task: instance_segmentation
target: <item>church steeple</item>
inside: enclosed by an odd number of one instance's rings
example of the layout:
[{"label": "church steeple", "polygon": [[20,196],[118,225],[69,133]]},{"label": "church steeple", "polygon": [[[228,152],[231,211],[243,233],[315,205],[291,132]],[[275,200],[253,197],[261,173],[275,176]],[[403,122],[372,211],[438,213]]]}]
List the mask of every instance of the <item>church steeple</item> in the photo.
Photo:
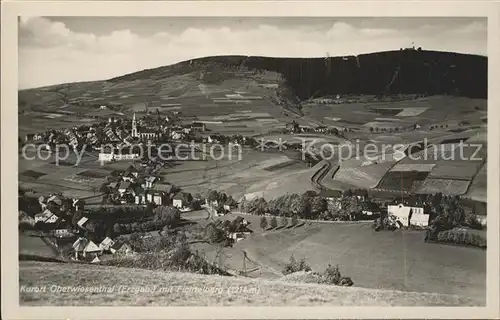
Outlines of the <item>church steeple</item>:
[{"label": "church steeple", "polygon": [[137,126],[135,113],[134,111],[132,122],[132,128],[131,133],[132,137],[137,137],[138,135],[137,130]]}]

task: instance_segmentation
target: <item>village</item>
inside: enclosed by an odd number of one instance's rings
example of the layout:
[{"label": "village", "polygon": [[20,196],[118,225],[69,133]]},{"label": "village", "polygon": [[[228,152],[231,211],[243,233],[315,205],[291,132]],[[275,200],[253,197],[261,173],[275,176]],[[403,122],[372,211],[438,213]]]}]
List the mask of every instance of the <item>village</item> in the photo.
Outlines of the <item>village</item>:
[{"label": "village", "polygon": [[[263,199],[241,199],[237,201],[230,197],[208,190],[206,196],[184,192],[155,173],[167,163],[158,153],[151,157],[136,151],[138,146],[149,145],[157,146],[163,143],[203,142],[208,143],[232,143],[253,147],[259,143],[253,137],[226,136],[216,133],[208,133],[204,123],[179,124],[181,115],[177,112],[162,116],[158,113],[147,112],[140,120],[134,113],[130,121],[113,117],[90,126],[82,126],[61,130],[53,129],[46,132],[26,135],[24,142],[44,146],[50,152],[54,152],[56,145],[66,144],[75,150],[94,151],[95,160],[104,163],[118,161],[131,163],[125,171],[112,171],[98,191],[104,195],[102,205],[91,205],[102,211],[89,214],[84,199],[69,199],[57,194],[37,197],[40,212],[30,212],[33,217],[31,229],[42,231],[56,248],[75,260],[85,259],[97,263],[102,253],[121,254],[130,254],[132,249],[128,244],[112,238],[133,230],[124,225],[138,222],[145,224],[158,208],[167,207],[177,210],[176,220],[181,219],[181,214],[199,210],[206,211],[208,220],[230,213],[261,215],[265,217],[280,216],[319,222],[331,222],[361,220],[374,221],[374,229],[426,228],[437,213],[431,207],[431,196],[426,199],[416,196],[395,197],[392,201],[369,196],[366,190],[343,191],[331,190],[306,191],[313,194],[301,202],[306,203],[308,198],[317,198],[316,203],[303,205],[304,209],[284,210],[289,212],[280,212],[271,206],[262,205]],[[220,220],[215,220],[214,228],[222,228],[218,238],[239,241],[251,232],[245,219],[242,227],[228,229]],[[314,129],[302,127],[293,120],[283,131],[284,135],[310,131],[342,136],[342,130],[320,126]],[[138,230],[161,232],[169,223],[156,223]],[[111,218],[101,216],[104,209],[122,215]],[[28,190],[20,195],[20,207],[26,197]],[[26,220],[30,222],[30,214],[22,213]],[[68,255],[68,243],[72,253]],[[289,144],[288,148],[298,148]],[[103,145],[109,147],[105,151]],[[486,221],[478,222],[483,225]]]}]

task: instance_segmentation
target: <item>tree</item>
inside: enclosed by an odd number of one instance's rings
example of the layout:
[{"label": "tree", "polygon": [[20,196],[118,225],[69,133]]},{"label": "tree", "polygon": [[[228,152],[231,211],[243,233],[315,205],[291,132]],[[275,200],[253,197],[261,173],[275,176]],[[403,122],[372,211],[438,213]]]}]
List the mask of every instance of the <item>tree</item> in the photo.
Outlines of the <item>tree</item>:
[{"label": "tree", "polygon": [[311,213],[314,218],[317,218],[319,215],[327,210],[327,201],[322,197],[316,196],[311,199],[310,205]]},{"label": "tree", "polygon": [[265,216],[263,216],[260,221],[260,228],[261,226],[262,230],[265,230],[267,228],[268,224],[267,220]]},{"label": "tree", "polygon": [[273,216],[270,221],[270,225],[271,229],[275,229],[278,225],[277,221],[276,216]]},{"label": "tree", "polygon": [[207,196],[207,200],[211,202],[216,201],[220,200],[219,199],[219,194],[216,190],[213,190],[209,191],[209,192]]},{"label": "tree", "polygon": [[258,215],[262,215],[266,213],[267,207],[267,203],[265,199],[261,197],[262,198],[257,198],[252,201],[250,207],[250,211]]},{"label": "tree", "polygon": [[117,235],[121,233],[121,229],[120,225],[121,224],[115,223],[113,227],[113,232]]}]

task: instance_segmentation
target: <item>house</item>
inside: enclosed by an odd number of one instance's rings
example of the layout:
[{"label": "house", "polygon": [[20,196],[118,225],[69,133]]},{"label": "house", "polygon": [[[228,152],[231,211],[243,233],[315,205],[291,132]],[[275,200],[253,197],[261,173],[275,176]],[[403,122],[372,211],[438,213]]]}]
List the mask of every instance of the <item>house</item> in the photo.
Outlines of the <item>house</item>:
[{"label": "house", "polygon": [[388,214],[393,216],[404,226],[408,226],[413,225],[417,226],[424,227],[428,226],[429,220],[429,213],[424,213],[424,207],[423,203],[419,199],[413,198],[409,198],[407,199],[402,199],[398,200],[391,204],[389,204],[387,208]]},{"label": "house", "polygon": [[136,176],[135,176],[131,173],[127,173],[129,174],[126,174],[122,176],[122,180],[125,182],[135,182],[136,180]]},{"label": "house", "polygon": [[244,239],[247,235],[251,234],[251,230],[245,227],[238,230],[239,231],[229,233],[229,238],[234,240],[236,242]]},{"label": "house", "polygon": [[319,126],[315,128],[316,133],[317,132],[324,133],[328,131],[328,128],[325,126]]},{"label": "house", "polygon": [[171,139],[175,140],[179,140],[184,138],[184,136],[185,136],[183,132],[173,131],[172,131],[170,135],[171,135]]},{"label": "house", "polygon": [[211,135],[207,136],[206,141],[207,139],[207,143],[220,143],[220,141],[216,135]]},{"label": "house", "polygon": [[88,243],[83,250],[83,257],[85,257],[89,254],[90,254],[96,257],[98,254],[102,254],[102,249],[97,246],[93,241],[89,241]]},{"label": "house", "polygon": [[126,192],[129,191],[131,185],[130,182],[121,182],[118,188],[118,193],[119,191],[120,195],[122,195]]},{"label": "house", "polygon": [[89,254],[90,256],[91,257],[97,257],[97,255],[102,254],[102,249],[101,249],[92,241],[86,238],[82,237],[80,237],[73,243],[72,247],[75,253],[75,259],[79,260],[78,259],[80,253],[85,259]]},{"label": "house", "polygon": [[65,228],[63,229],[55,229],[53,232],[55,237],[58,238],[69,238],[74,236],[74,233],[69,230],[70,229]]},{"label": "house", "polygon": [[105,152],[100,152],[98,156],[98,160],[101,161],[113,161],[114,159],[114,152],[112,151],[103,151]]},{"label": "house", "polygon": [[152,188],[154,183],[158,180],[158,178],[154,176],[149,176],[145,178],[144,189]]},{"label": "house", "polygon": [[172,203],[174,207],[181,208],[188,207],[192,201],[193,199],[190,193],[180,192],[173,197],[173,199]]},{"label": "house", "polygon": [[50,214],[50,218],[49,216],[45,221],[46,224],[56,224],[54,223],[58,222],[59,218],[57,215],[53,214],[51,216]]},{"label": "house", "polygon": [[84,209],[84,201],[79,199],[72,199],[72,205],[75,210],[75,211],[79,211]]},{"label": "house", "polygon": [[41,213],[35,214],[34,218],[35,224],[39,222],[45,222],[48,218],[48,217],[45,213],[45,211]]},{"label": "house", "polygon": [[154,192],[149,192],[146,194],[146,198],[147,202],[156,204],[157,205],[164,205],[166,201],[163,199],[165,198],[163,194]]},{"label": "house", "polygon": [[127,244],[122,242],[115,242],[110,248],[111,253],[119,255],[130,255],[134,253],[133,249]]},{"label": "house", "polygon": [[89,240],[83,237],[79,237],[73,244],[72,247],[75,253],[75,259],[78,259],[78,254],[81,253],[82,253],[89,241]]},{"label": "house", "polygon": [[372,216],[380,213],[380,209],[378,205],[377,204],[372,202],[367,202],[369,203],[363,203],[363,205],[362,214],[368,216]]},{"label": "house", "polygon": [[114,190],[118,187],[118,182],[112,182],[108,185],[109,189]]},{"label": "house", "polygon": [[47,204],[51,203],[51,202],[57,205],[58,206],[62,206],[62,198],[60,196],[56,195],[53,195],[47,199]]},{"label": "house", "polygon": [[363,201],[367,199],[368,195],[366,190],[354,190],[353,192],[353,196],[356,196],[359,200]]},{"label": "house", "polygon": [[25,139],[26,142],[34,140],[35,134],[26,134]]},{"label": "house", "polygon": [[298,132],[300,131],[300,127],[296,121],[294,121],[296,120],[292,121],[292,123],[290,123],[286,124],[285,128],[291,132]]},{"label": "house", "polygon": [[205,123],[195,122],[194,122],[191,124],[191,128],[193,131],[197,131],[202,132],[206,131],[206,127]]},{"label": "house", "polygon": [[55,221],[53,221],[54,219],[49,220],[52,222],[46,222],[55,214],[49,209],[45,209],[42,213],[36,214],[34,217],[35,223],[40,222],[51,223],[55,223],[53,222],[57,221],[57,215]]},{"label": "house", "polygon": [[77,224],[80,228],[84,229],[85,224],[90,220],[86,217],[82,217],[77,223]]},{"label": "house", "polygon": [[158,183],[151,187],[151,191],[157,192],[160,193],[167,195],[172,193],[173,186],[171,184],[161,183],[163,184]]},{"label": "house", "polygon": [[130,175],[130,174],[134,176],[136,178],[138,177],[139,173],[139,172],[135,167],[131,165],[132,166],[129,166],[125,172],[125,175]]},{"label": "house", "polygon": [[99,244],[100,249],[102,249],[103,251],[107,251],[116,243],[111,238],[107,237]]}]

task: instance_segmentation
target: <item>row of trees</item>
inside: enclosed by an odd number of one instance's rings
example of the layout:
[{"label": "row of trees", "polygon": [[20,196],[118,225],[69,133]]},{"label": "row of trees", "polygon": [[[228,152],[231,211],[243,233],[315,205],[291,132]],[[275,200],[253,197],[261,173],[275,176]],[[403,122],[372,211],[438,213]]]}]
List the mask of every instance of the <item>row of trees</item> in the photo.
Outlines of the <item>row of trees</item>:
[{"label": "row of trees", "polygon": [[165,206],[159,206],[153,209],[153,215],[151,220],[146,221],[142,222],[124,223],[115,223],[113,226],[113,232],[115,235],[119,234],[139,232],[145,232],[154,230],[169,229],[175,227],[179,223],[180,219],[180,212],[177,208]]},{"label": "row of trees", "polygon": [[287,227],[287,226],[291,227],[295,227],[298,223],[298,219],[296,215],[294,215],[289,219],[285,217],[281,218],[280,223],[278,223],[278,219],[274,216],[270,218],[268,223],[268,219],[265,216],[261,218],[260,223],[260,227],[264,230],[268,229],[268,227],[271,229],[275,229],[279,226],[283,228]]},{"label": "row of trees", "polygon": [[296,216],[303,219],[336,220],[354,220],[361,214],[366,204],[367,200],[362,200],[353,195],[344,194],[339,200],[329,201],[324,197],[319,195],[313,191],[306,191],[303,195],[293,194],[287,194],[267,202],[264,198],[256,198],[250,201],[243,201],[241,204],[242,211],[257,215],[263,215],[267,213],[276,216],[292,217]]}]

